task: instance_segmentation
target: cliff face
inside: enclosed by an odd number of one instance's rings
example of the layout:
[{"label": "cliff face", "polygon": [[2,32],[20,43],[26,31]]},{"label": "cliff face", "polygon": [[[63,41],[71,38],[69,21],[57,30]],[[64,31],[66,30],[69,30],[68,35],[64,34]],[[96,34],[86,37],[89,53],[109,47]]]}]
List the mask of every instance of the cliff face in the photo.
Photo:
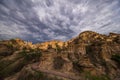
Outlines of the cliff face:
[{"label": "cliff face", "polygon": [[113,77],[118,74],[120,68],[119,67],[118,63],[117,63],[112,59],[113,55],[120,55],[120,35],[116,34],[113,34],[113,33],[108,36],[103,35],[93,32],[87,31],[82,33],[77,37],[70,42],[68,46],[68,51],[71,51],[68,53],[70,57],[70,61],[71,60],[84,71],[89,71],[92,73],[90,74],[96,75],[100,75],[107,74],[111,77]]},{"label": "cliff face", "polygon": [[15,39],[6,41],[0,41],[0,75],[1,79],[3,78],[6,80],[72,80],[111,80],[120,80],[120,53],[120,34],[110,33],[108,36],[104,35],[94,32],[90,31],[86,31],[78,35],[77,37],[70,40],[66,42],[58,41],[50,41],[42,43],[35,44],[33,45],[32,43],[23,41],[19,39]]}]

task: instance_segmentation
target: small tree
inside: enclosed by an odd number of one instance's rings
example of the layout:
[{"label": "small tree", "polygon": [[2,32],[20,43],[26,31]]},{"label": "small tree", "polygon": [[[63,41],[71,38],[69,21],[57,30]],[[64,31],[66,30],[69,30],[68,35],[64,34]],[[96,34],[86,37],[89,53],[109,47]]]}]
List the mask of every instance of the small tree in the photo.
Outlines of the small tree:
[{"label": "small tree", "polygon": [[56,51],[57,53],[61,51],[61,49],[59,45],[57,44],[59,43],[54,44],[56,45]]},{"label": "small tree", "polygon": [[47,49],[52,49],[52,45],[48,44]]},{"label": "small tree", "polygon": [[63,43],[62,49],[65,50],[66,48],[65,43]]}]

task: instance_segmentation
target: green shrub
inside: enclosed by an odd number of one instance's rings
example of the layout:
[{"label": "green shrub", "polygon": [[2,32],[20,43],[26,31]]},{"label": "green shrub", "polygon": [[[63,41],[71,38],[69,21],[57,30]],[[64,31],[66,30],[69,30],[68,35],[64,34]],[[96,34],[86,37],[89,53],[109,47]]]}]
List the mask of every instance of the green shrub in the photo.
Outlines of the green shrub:
[{"label": "green shrub", "polygon": [[16,42],[16,40],[14,39],[10,39],[10,40],[14,45]]},{"label": "green shrub", "polygon": [[32,61],[34,59],[36,61],[38,61],[41,56],[42,55],[40,51],[34,51],[34,50],[31,52],[32,51],[28,52],[24,50],[21,52],[21,53],[25,60],[30,61]]},{"label": "green shrub", "polygon": [[10,42],[7,44],[6,45],[7,47],[11,49],[15,48],[14,47],[14,45]]},{"label": "green shrub", "polygon": [[61,52],[61,48],[60,47],[56,42],[55,46],[56,44],[56,50],[57,54],[59,52]]},{"label": "green shrub", "polygon": [[47,47],[48,49],[52,49],[52,45],[48,45]]}]

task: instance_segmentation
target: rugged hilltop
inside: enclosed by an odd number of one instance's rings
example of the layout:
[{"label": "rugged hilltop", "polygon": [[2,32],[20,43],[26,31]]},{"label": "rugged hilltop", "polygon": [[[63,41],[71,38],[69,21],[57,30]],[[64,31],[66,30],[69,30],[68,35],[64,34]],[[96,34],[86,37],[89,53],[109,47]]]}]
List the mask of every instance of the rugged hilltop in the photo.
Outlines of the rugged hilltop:
[{"label": "rugged hilltop", "polygon": [[65,42],[55,40],[41,43],[33,44],[31,42],[27,42],[20,39],[16,39],[6,40],[0,41],[0,80],[120,80],[120,34],[110,33],[109,35],[105,35],[90,31],[86,31],[81,33],[76,37],[72,39]]}]

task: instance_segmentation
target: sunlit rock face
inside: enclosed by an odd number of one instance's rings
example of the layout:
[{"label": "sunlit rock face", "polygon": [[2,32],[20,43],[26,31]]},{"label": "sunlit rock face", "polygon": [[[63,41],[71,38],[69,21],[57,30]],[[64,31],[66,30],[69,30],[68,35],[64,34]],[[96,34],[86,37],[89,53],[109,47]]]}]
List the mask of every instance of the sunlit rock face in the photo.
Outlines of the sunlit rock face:
[{"label": "sunlit rock face", "polygon": [[82,32],[86,30],[90,30],[95,31],[101,33],[108,34],[109,32],[113,32],[120,33],[119,24],[120,26],[120,4],[119,6],[120,2],[119,0],[43,0],[19,0],[21,1],[15,0],[1,0],[0,3],[0,39],[20,38],[21,38],[28,41],[37,42],[52,40],[64,40],[64,41],[74,37],[78,35],[79,32]]},{"label": "sunlit rock face", "polygon": [[42,43],[34,44],[41,49],[46,50],[51,47],[52,48],[56,48],[56,45],[61,46],[59,47],[66,46],[67,46],[67,43],[61,41],[55,40],[51,40],[53,41],[47,41]]}]

